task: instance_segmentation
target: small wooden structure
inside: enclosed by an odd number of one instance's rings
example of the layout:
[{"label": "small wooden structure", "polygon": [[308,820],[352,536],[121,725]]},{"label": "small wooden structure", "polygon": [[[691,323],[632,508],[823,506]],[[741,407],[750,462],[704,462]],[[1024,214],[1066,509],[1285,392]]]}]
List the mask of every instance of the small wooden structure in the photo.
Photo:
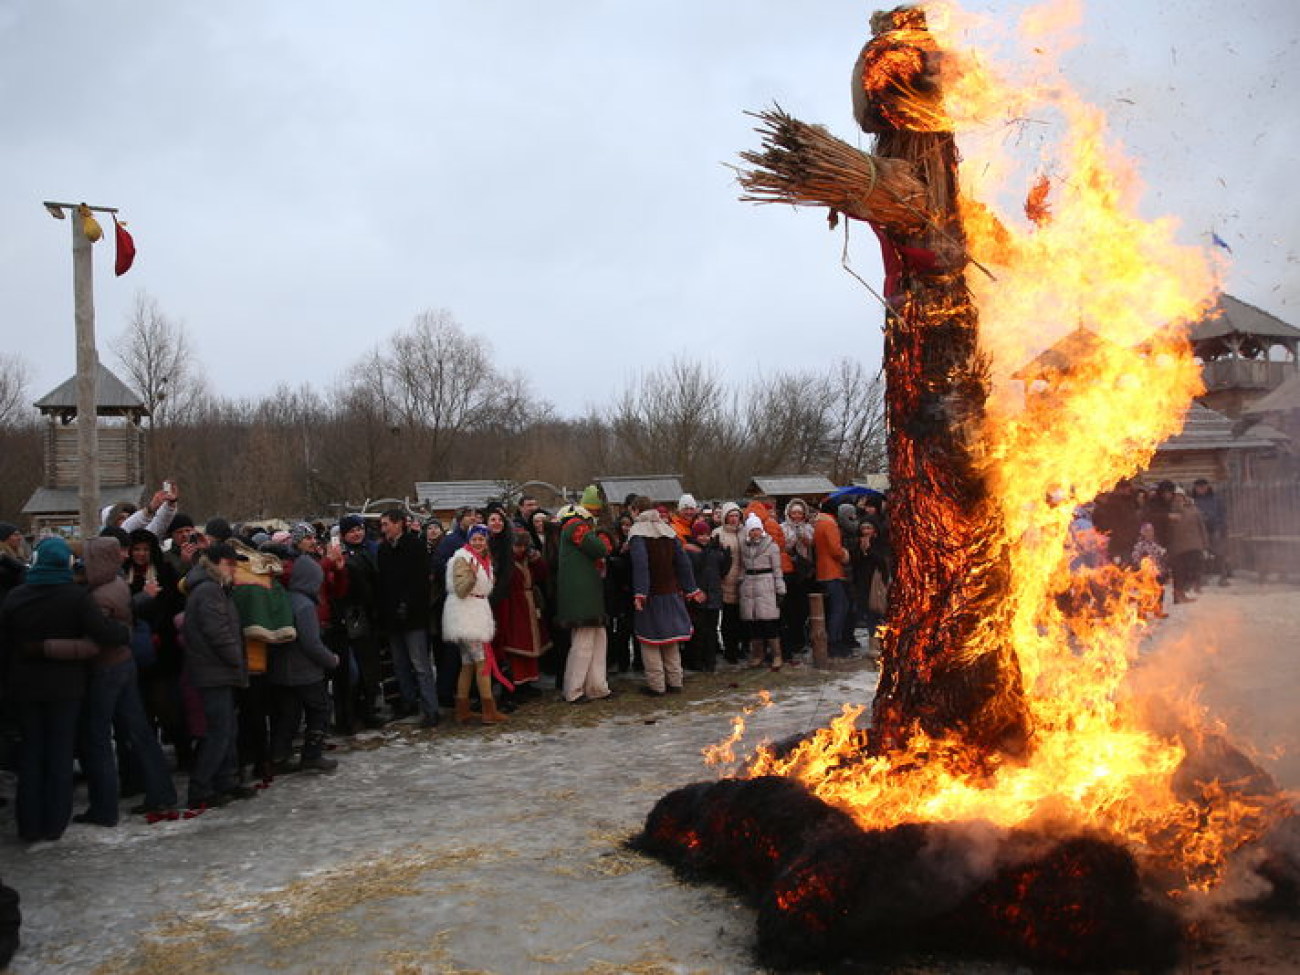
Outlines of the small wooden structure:
[{"label": "small wooden structure", "polygon": [[1215,309],[1192,328],[1189,336],[1196,356],[1203,362],[1202,373],[1206,389],[1202,400],[1206,405],[1234,420],[1240,419],[1247,410],[1300,371],[1297,353],[1300,348],[1300,330],[1276,317],[1230,295],[1223,295]]},{"label": "small wooden structure", "polygon": [[444,522],[453,517],[458,509],[465,507],[481,508],[493,501],[504,503],[511,495],[512,482],[504,480],[467,480],[440,482],[416,482],[415,487],[418,506]]},{"label": "small wooden structure", "polygon": [[1230,418],[1197,401],[1188,408],[1183,430],[1159,446],[1143,478],[1148,481],[1171,480],[1188,488],[1199,477],[1221,486],[1229,482],[1248,482],[1259,478],[1261,465],[1268,463],[1287,438],[1277,431],[1262,427],[1238,434]]},{"label": "small wooden structure", "polygon": [[611,515],[617,517],[629,495],[643,495],[655,503],[675,507],[684,492],[679,473],[654,475],[602,476],[595,478],[595,483],[605,501]]},{"label": "small wooden structure", "polygon": [[745,489],[745,496],[753,498],[763,497],[772,499],[775,504],[776,513],[779,518],[786,504],[792,499],[797,497],[812,505],[836,490],[837,485],[824,475],[818,474],[799,474],[797,475],[755,475],[749,482]]},{"label": "small wooden structure", "polygon": [[[76,535],[79,523],[79,483],[80,475],[76,379],[74,375],[33,404],[48,420],[44,434],[44,480],[25,504],[22,513],[30,517],[33,535],[49,531]],[[144,455],[145,435],[140,422],[149,413],[142,400],[101,362],[96,375],[96,422],[98,429],[99,508],[121,502],[140,503],[144,492]]]}]

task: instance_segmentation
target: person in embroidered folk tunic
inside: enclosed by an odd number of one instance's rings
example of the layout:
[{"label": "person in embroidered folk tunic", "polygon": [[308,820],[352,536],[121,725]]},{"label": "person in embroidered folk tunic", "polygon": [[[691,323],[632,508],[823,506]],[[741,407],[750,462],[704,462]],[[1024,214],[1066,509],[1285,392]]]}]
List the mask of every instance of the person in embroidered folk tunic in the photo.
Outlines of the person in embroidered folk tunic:
[{"label": "person in embroidered folk tunic", "polygon": [[655,696],[671,691],[680,691],[683,683],[680,644],[691,637],[693,629],[684,599],[699,601],[704,597],[696,585],[689,560],[673,528],[663,520],[659,512],[648,504],[638,514],[629,534],[629,554],[632,570],[635,634],[640,645],[646,680],[643,692]]},{"label": "person in embroidered folk tunic", "polygon": [[469,528],[468,541],[448,561],[446,571],[447,594],[442,621],[444,639],[457,644],[460,650],[461,665],[455,694],[455,716],[459,723],[471,721],[469,694],[472,682],[477,682],[482,707],[481,720],[486,724],[503,722],[506,718],[497,709],[491,686],[492,671],[491,642],[495,633],[494,617],[488,598],[492,591],[494,578],[488,547],[488,529],[481,524]]},{"label": "person in embroidered folk tunic", "polygon": [[562,691],[565,702],[577,704],[608,698],[611,694],[606,675],[607,638],[604,587],[605,562],[610,553],[609,547],[596,531],[595,514],[604,505],[595,484],[583,490],[580,503],[560,513],[561,527],[557,550],[558,579],[556,624],[571,631],[571,640],[563,677]]},{"label": "person in embroidered folk tunic", "polygon": [[518,687],[536,682],[539,676],[539,658],[551,645],[549,630],[541,610],[536,588],[544,584],[548,566],[539,551],[531,546],[529,533],[522,529],[514,529],[512,553],[514,570],[511,576],[506,597],[495,607],[496,633],[493,645],[499,656],[504,654],[509,663],[511,681]]}]

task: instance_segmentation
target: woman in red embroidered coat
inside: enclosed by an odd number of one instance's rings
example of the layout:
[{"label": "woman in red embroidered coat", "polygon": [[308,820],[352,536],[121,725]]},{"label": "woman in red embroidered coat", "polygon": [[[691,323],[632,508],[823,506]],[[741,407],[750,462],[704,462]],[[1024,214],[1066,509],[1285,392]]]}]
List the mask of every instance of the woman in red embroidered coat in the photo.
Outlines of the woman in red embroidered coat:
[{"label": "woman in red embroidered coat", "polygon": [[507,596],[495,607],[496,631],[494,647],[499,659],[508,660],[511,679],[517,688],[535,683],[539,676],[539,657],[551,644],[549,630],[539,603],[538,588],[545,584],[548,568],[539,551],[531,546],[528,532],[518,528],[513,535],[512,555],[514,570],[511,574]]}]

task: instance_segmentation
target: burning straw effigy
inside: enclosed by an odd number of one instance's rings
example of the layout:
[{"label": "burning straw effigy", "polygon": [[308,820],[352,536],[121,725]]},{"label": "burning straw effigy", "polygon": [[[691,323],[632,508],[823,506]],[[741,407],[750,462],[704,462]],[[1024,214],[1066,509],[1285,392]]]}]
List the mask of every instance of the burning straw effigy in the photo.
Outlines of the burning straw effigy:
[{"label": "burning straw effigy", "polygon": [[[1239,752],[1187,721],[1153,731],[1119,689],[1150,574],[1105,567],[1089,579],[1088,611],[1073,609],[1063,571],[1068,514],[1038,482],[1062,457],[1098,457],[1093,469],[1071,469],[1071,487],[1103,491],[1170,432],[1195,387],[1191,359],[1177,334],[1159,333],[1122,364],[1091,363],[1095,385],[1110,383],[1116,370],[1147,370],[1143,393],[1169,388],[1165,413],[1149,418],[1115,391],[1117,427],[1106,435],[1128,453],[1075,440],[1081,423],[1056,399],[1014,416],[993,408],[989,360],[967,268],[1043,253],[1046,265],[1067,263],[1051,251],[1054,219],[1066,226],[1072,209],[1111,205],[1104,170],[1074,182],[1099,187],[1102,204],[1065,199],[1047,206],[1048,182],[1038,179],[1026,207],[1036,237],[1018,238],[979,202],[961,200],[956,139],[944,102],[945,60],[920,8],[902,7],[872,17],[872,35],[854,68],[854,116],[876,142],[870,155],[777,109],[758,114],[763,149],[742,153],[742,200],[822,207],[870,224],[881,244],[886,276],[885,360],[895,597],[883,631],[881,675],[868,730],[856,728],[859,706],[807,739],[761,750],[734,778],[688,786],[661,798],[633,845],[676,866],[684,875],[728,885],[758,908],[758,955],[765,964],[798,968],[922,948],[1069,968],[1169,968],[1184,937],[1174,898],[1219,883],[1233,855],[1295,820],[1266,777]],[[1256,872],[1275,900],[1295,903],[1300,863],[1279,844]],[[1130,276],[1150,295],[1179,275],[1159,262]],[[1198,300],[1193,282],[1168,314],[1190,316]],[[1013,474],[997,465],[1018,459],[1025,465]],[[1117,233],[1140,233],[1116,215]],[[1097,317],[1127,306],[1112,300]]]}]

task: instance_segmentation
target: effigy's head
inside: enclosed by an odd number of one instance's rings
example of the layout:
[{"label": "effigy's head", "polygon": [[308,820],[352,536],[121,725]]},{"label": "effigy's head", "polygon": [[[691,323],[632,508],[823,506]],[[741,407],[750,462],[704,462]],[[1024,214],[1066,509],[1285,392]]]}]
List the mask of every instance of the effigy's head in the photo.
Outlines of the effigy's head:
[{"label": "effigy's head", "polygon": [[855,64],[852,81],[853,115],[866,132],[900,131],[938,132],[950,130],[950,125],[942,109],[940,91],[940,53],[928,28],[924,11],[918,7],[906,6],[874,13],[870,23],[873,36],[862,50]]}]

